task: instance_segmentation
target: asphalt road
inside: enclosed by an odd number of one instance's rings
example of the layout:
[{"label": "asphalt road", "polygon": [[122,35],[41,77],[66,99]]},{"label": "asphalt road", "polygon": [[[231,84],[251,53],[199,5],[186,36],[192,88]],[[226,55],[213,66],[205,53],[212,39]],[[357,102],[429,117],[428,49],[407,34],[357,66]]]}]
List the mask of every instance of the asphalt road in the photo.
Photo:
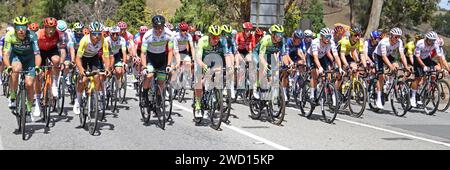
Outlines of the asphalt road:
[{"label": "asphalt road", "polygon": [[[265,121],[249,119],[250,112],[248,106],[240,104],[233,104],[229,125],[222,124],[221,131],[212,130],[207,124],[196,126],[193,120],[191,100],[184,103],[173,102],[173,122],[169,123],[163,131],[156,124],[156,117],[152,118],[151,125],[146,125],[142,122],[137,99],[129,86],[128,97],[128,104],[119,104],[120,109],[119,113],[112,114],[108,109],[106,117],[107,121],[100,124],[100,133],[95,136],[91,136],[86,129],[80,128],[78,117],[73,114],[71,105],[66,101],[66,114],[59,116],[53,112],[50,128],[46,129],[43,123],[33,123],[27,124],[28,140],[23,141],[18,133],[15,118],[7,107],[7,100],[4,96],[0,96],[0,101],[3,105],[0,109],[0,149],[29,149],[33,150],[50,149],[92,149],[96,150],[109,149],[115,149],[173,150],[198,149],[215,150],[219,149],[258,150],[289,149],[297,150],[310,149],[376,149],[389,149],[412,150],[419,149],[446,150],[450,149],[450,113],[437,112],[433,117],[420,112],[410,112],[404,117],[397,117],[390,112],[390,105],[385,106],[387,111],[376,113],[370,110],[366,110],[361,118],[354,118],[340,113],[333,125],[321,121],[317,108],[311,120],[300,116],[300,111],[292,107],[287,107],[285,120],[280,127]],[[191,97],[192,93],[186,96]]]}]

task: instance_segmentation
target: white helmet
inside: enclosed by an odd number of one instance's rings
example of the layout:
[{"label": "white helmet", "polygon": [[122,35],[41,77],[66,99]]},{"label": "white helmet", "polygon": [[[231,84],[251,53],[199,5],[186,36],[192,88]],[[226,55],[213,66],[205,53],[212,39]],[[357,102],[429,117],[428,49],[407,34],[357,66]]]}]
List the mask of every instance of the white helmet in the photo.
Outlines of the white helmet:
[{"label": "white helmet", "polygon": [[432,31],[431,31],[427,33],[425,37],[430,40],[437,40],[438,38],[438,36],[436,32]]},{"label": "white helmet", "polygon": [[391,35],[400,35],[401,37],[402,33],[402,30],[399,28],[396,27],[390,30],[390,32]]},{"label": "white helmet", "polygon": [[312,31],[308,29],[309,30],[305,30],[304,33],[304,35],[307,37],[313,37],[314,35]]},{"label": "white helmet", "polygon": [[233,29],[232,31],[232,35],[236,35],[238,33],[237,30]]},{"label": "white helmet", "polygon": [[6,32],[14,31],[14,28],[10,26],[6,28]]},{"label": "white helmet", "polygon": [[111,33],[119,33],[120,32],[120,28],[117,26],[113,26],[110,30]]},{"label": "white helmet", "polygon": [[323,28],[322,30],[321,28],[320,34],[325,36],[328,35],[332,35],[332,33],[331,29],[327,28]]}]

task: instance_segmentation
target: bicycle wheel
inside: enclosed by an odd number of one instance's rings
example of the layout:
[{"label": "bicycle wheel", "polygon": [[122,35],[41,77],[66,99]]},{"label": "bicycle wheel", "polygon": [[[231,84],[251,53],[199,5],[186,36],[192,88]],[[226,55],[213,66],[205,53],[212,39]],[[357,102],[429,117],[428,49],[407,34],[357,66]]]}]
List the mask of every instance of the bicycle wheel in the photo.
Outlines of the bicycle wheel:
[{"label": "bicycle wheel", "polygon": [[181,102],[185,99],[184,98],[186,91],[184,88],[180,88],[182,89],[176,90],[177,93],[176,94],[178,102],[182,103]]},{"label": "bicycle wheel", "polygon": [[21,132],[23,141],[24,140],[26,140],[26,131],[25,127],[26,123],[26,119],[27,113],[25,101],[26,101],[26,95],[27,97],[24,87],[20,88],[17,101],[18,105],[16,105],[17,107],[18,113],[20,116],[20,125],[19,129]]},{"label": "bicycle wheel", "polygon": [[49,125],[50,119],[50,114],[52,110],[51,107],[52,100],[50,96],[51,94],[49,89],[47,89],[44,95],[44,100],[42,102],[43,115],[45,124],[48,129]]},{"label": "bicycle wheel", "polygon": [[172,112],[173,105],[174,93],[173,89],[170,83],[168,82],[166,82],[165,91],[165,101],[164,99],[165,106],[167,106],[168,111],[166,111],[166,117],[167,121],[172,120],[171,116]]},{"label": "bicycle wheel", "polygon": [[376,105],[377,96],[376,87],[376,82],[372,80],[371,80],[369,84],[367,92],[368,92],[368,99],[369,107],[372,111],[377,112],[381,111],[380,110]]},{"label": "bicycle wheel", "polygon": [[363,81],[356,81],[352,84],[354,85],[350,85],[350,95],[348,100],[347,101],[351,115],[352,116],[357,118],[361,117],[361,116],[365,110],[366,105],[367,101],[367,95],[366,86],[361,82]]},{"label": "bicycle wheel", "polygon": [[[268,113],[272,123],[276,125],[281,125],[284,119],[285,113],[286,102],[284,96],[282,92],[282,88],[277,88],[279,89],[272,89],[272,94],[275,94],[269,102],[268,109],[269,112]],[[275,90],[278,90],[278,92],[275,92]]]},{"label": "bicycle wheel", "polygon": [[120,98],[120,103],[122,104],[126,102],[126,98],[127,84],[127,78],[126,74],[123,74],[122,77],[121,82],[122,80],[121,84],[121,88],[120,86],[118,93],[118,97]]},{"label": "bicycle wheel", "polygon": [[208,95],[210,95],[208,103],[209,107],[210,107],[209,110],[208,110],[211,121],[211,127],[216,130],[218,130],[220,127],[221,126],[222,118],[223,112],[222,114],[223,108],[223,100],[222,95],[223,97],[222,90],[217,89],[213,89],[211,93]]},{"label": "bicycle wheel", "polygon": [[410,91],[409,87],[406,83],[402,81],[398,81],[396,85],[394,86],[392,90],[394,93],[394,95],[390,95],[391,105],[393,111],[395,115],[400,117],[404,116],[411,107],[410,100]]},{"label": "bicycle wheel", "polygon": [[111,107],[112,107],[111,109],[113,113],[117,111],[117,104],[119,100],[118,95],[119,95],[119,91],[120,87],[118,87],[118,83],[115,81],[118,81],[114,75],[111,81],[111,86],[110,91],[111,89],[111,94],[110,98],[111,96],[110,102],[111,100]]},{"label": "bicycle wheel", "polygon": [[227,94],[223,96],[223,107],[222,114],[223,112],[222,118],[222,122],[223,122],[227,123],[230,115],[231,109],[231,91],[230,89],[226,89],[226,92]]},{"label": "bicycle wheel", "polygon": [[427,115],[433,115],[437,111],[440,100],[440,98],[439,96],[441,92],[441,89],[440,89],[438,84],[434,81],[431,81],[429,85],[423,89],[426,91],[422,94],[424,94],[421,98],[423,101],[424,106],[424,110]]},{"label": "bicycle wheel", "polygon": [[[337,92],[333,84],[328,84],[324,87],[326,88],[322,93],[320,98],[321,111],[325,122],[332,124],[335,119],[337,115],[338,110],[338,106],[339,104],[337,100]],[[328,111],[326,111],[325,106],[329,107],[328,108]],[[333,96],[334,94],[334,98]]]},{"label": "bicycle wheel", "polygon": [[253,98],[253,92],[254,91],[250,90],[249,98],[250,98],[249,102],[250,114],[250,118],[255,119],[259,119],[261,115],[261,110],[262,110],[260,101],[256,99]]},{"label": "bicycle wheel", "polygon": [[147,120],[148,115],[146,111],[146,103],[143,102],[145,102],[143,98],[143,91],[141,83],[138,83],[137,87],[139,100],[139,104],[141,116],[143,121]]},{"label": "bicycle wheel", "polygon": [[448,82],[443,80],[439,80],[438,82],[441,90],[439,97],[440,97],[440,103],[439,101],[438,111],[443,112],[447,111],[450,105],[450,96],[449,98],[450,92],[450,86]]},{"label": "bicycle wheel", "polygon": [[88,126],[89,132],[92,136],[93,135],[95,134],[100,116],[99,107],[98,102],[99,102],[98,98],[96,98],[95,93],[91,93],[88,97],[88,101],[89,107],[88,112],[89,118],[88,116],[89,122],[89,128]]},{"label": "bicycle wheel", "polygon": [[[192,106],[193,110],[193,119],[194,117],[193,121],[197,124],[201,123],[201,122],[203,119],[205,107],[203,106],[201,107],[203,108],[199,110],[195,110],[195,88],[193,91],[193,100],[192,98],[193,104]],[[201,116],[202,117],[196,117],[196,112],[200,112]],[[205,94],[204,92],[201,100],[201,101],[203,101],[203,96],[205,96]],[[202,106],[204,103],[202,102]]]},{"label": "bicycle wheel", "polygon": [[80,122],[80,127],[83,128],[85,127],[87,118],[87,113],[88,115],[87,110],[88,112],[87,105],[87,99],[86,97],[82,97],[80,104],[80,114],[78,115]]},{"label": "bicycle wheel", "polygon": [[2,84],[3,88],[3,92],[4,96],[6,96],[7,99],[9,96],[9,76],[8,76],[5,74],[2,75],[2,80],[0,80],[4,83]]},{"label": "bicycle wheel", "polygon": [[61,116],[64,110],[65,94],[65,81],[63,77],[61,77],[59,83],[58,88],[58,92],[59,94],[57,98],[56,99],[56,112],[57,112],[59,116]]},{"label": "bicycle wheel", "polygon": [[165,100],[166,100],[165,97],[166,97],[165,88],[160,88],[160,86],[155,84],[157,92],[156,90],[156,113],[160,127],[160,128],[164,130],[167,116],[166,118],[166,108],[167,106]]}]

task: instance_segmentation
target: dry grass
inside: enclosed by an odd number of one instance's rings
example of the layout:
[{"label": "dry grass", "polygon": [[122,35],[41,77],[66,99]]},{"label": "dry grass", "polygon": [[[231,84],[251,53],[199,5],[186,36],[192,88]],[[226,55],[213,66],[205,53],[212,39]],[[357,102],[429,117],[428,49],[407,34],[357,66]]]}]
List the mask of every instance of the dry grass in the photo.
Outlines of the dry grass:
[{"label": "dry grass", "polygon": [[152,9],[159,9],[165,11],[166,11],[172,16],[174,15],[176,10],[181,4],[180,0],[147,0],[147,6],[151,8]]}]

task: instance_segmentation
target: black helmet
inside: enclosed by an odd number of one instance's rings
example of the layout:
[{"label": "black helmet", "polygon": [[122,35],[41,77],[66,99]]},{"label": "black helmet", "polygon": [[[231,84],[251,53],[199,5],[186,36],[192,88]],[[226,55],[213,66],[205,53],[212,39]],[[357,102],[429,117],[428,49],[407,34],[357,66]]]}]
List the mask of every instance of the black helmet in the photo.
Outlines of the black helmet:
[{"label": "black helmet", "polygon": [[362,31],[360,27],[358,26],[353,26],[351,29],[350,33],[352,34],[350,35],[356,35],[354,34],[361,35],[362,33]]},{"label": "black helmet", "polygon": [[164,17],[160,15],[157,15],[152,18],[152,22],[153,26],[164,26],[165,22],[166,22]]}]

